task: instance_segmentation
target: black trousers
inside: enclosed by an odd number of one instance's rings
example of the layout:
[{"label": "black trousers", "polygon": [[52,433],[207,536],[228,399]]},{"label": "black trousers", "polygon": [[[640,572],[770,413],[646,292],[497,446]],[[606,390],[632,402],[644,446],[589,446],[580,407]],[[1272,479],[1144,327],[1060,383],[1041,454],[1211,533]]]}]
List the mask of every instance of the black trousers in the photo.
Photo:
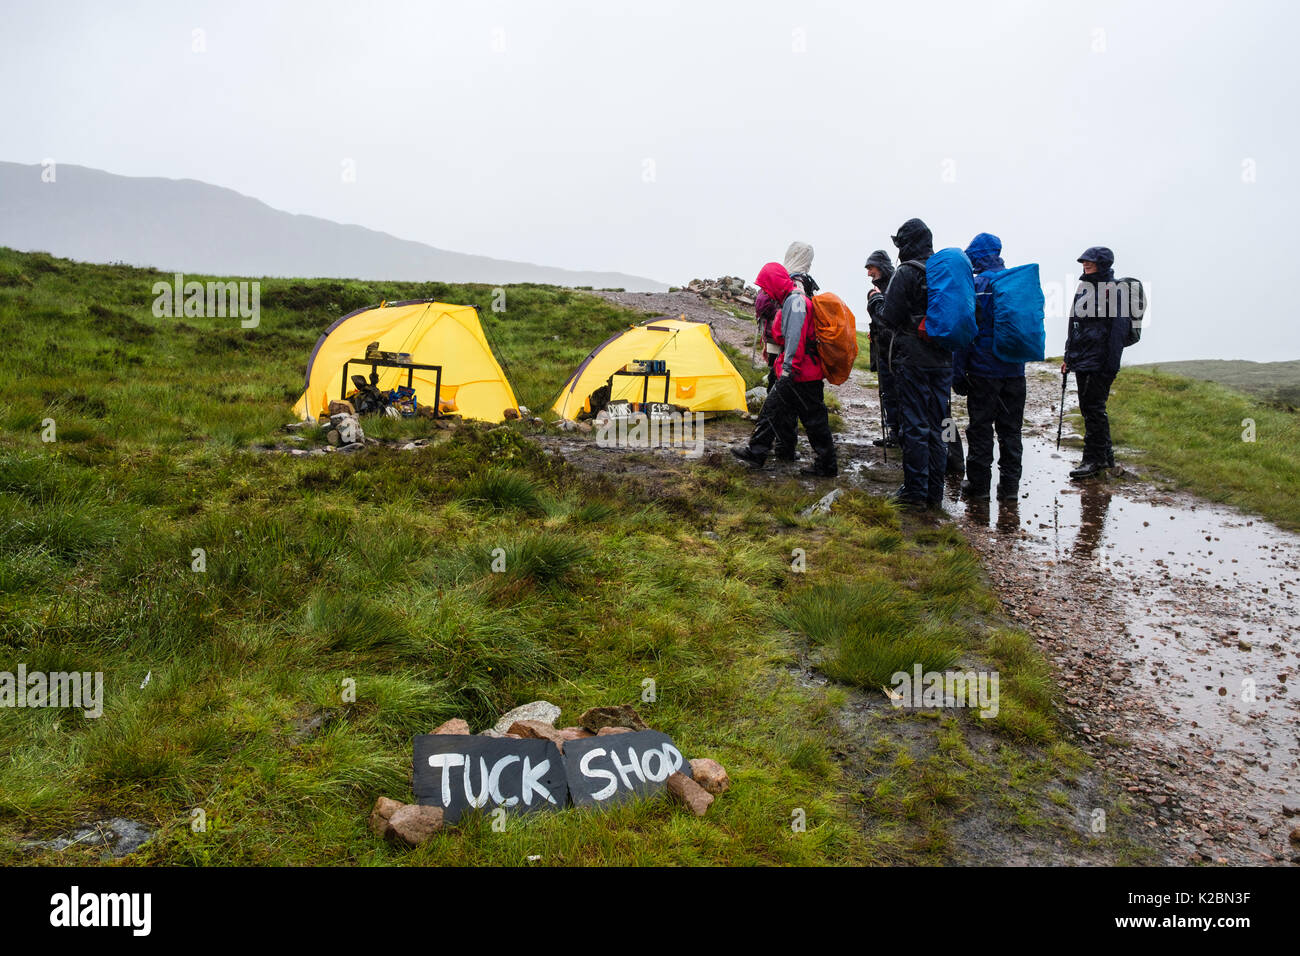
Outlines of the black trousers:
[{"label": "black trousers", "polygon": [[1022,429],[1026,392],[1026,381],[1023,376],[1007,378],[990,378],[968,375],[969,390],[967,398],[969,421],[967,432],[969,451],[966,461],[966,473],[972,489],[982,493],[990,491],[995,431],[998,446],[999,494],[1009,494],[1017,492],[1022,472]]},{"label": "black trousers", "polygon": [[1084,420],[1085,428],[1083,462],[1108,466],[1113,465],[1114,459],[1106,407],[1111,387],[1116,373],[1096,372],[1076,372],[1080,407]]},{"label": "black trousers", "polygon": [[[775,419],[773,423],[776,429],[773,451],[778,459],[793,459],[796,450],[798,420],[789,407],[785,406],[774,410]],[[770,395],[778,379],[777,370],[777,357],[768,354],[769,366],[769,373],[766,386]]]},{"label": "black trousers", "polygon": [[943,433],[950,420],[950,401],[952,377],[952,365],[932,368],[900,365],[895,368],[900,386],[901,434],[904,480],[901,496],[910,502],[938,504],[942,499],[948,450]]},{"label": "black trousers", "polygon": [[824,381],[798,382],[787,376],[777,380],[768,394],[749,444],[751,452],[765,458],[775,447],[780,455],[788,436],[790,452],[794,450],[797,422],[802,422],[814,454],[814,466],[819,470],[831,472],[837,470],[836,452],[829,422],[829,413],[824,401]]}]

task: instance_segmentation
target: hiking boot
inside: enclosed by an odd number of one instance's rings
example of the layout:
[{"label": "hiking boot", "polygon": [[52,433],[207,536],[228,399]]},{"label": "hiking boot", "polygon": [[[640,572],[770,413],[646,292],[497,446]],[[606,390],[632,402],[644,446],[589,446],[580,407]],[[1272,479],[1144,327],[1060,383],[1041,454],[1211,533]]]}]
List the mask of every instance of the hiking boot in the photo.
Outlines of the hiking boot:
[{"label": "hiking boot", "polygon": [[797,451],[784,452],[778,451],[773,456],[775,460],[785,462],[793,462],[798,461],[800,457]]},{"label": "hiking boot", "polygon": [[1086,461],[1081,463],[1079,467],[1073,470],[1069,473],[1069,477],[1073,480],[1081,480],[1094,477],[1104,471],[1106,467],[1105,463],[1090,462]]},{"label": "hiking boot", "polygon": [[899,435],[895,432],[891,432],[887,436],[872,440],[872,444],[877,447],[895,448],[900,446]]},{"label": "hiking boot", "polygon": [[987,501],[989,498],[989,491],[987,486],[977,487],[968,479],[962,481],[961,488],[961,496],[967,500],[974,501]]},{"label": "hiking boot", "polygon": [[1018,487],[1006,487],[999,485],[996,494],[997,500],[1001,502],[1018,501],[1019,497]]},{"label": "hiking boot", "polygon": [[747,443],[745,446],[733,447],[730,450],[733,456],[752,468],[761,468],[764,464],[766,457],[756,454]]},{"label": "hiking boot", "polygon": [[819,466],[811,466],[800,469],[799,475],[822,478],[834,477],[838,477],[838,468],[827,469]]}]

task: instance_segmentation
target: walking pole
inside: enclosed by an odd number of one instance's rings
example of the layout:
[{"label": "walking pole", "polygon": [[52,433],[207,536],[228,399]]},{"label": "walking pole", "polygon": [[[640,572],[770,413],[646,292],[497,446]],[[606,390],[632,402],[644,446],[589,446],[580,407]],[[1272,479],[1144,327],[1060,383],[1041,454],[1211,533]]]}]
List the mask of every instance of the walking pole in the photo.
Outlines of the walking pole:
[{"label": "walking pole", "polygon": [[888,438],[886,430],[884,410],[883,405],[883,398],[879,396],[879,378],[878,381],[878,397],[880,400],[880,407],[882,438],[882,448],[883,460],[886,464],[888,460],[887,456]]},{"label": "walking pole", "polygon": [[1056,447],[1059,452],[1061,442],[1063,421],[1063,414],[1068,378],[1068,371],[1062,373],[1062,387],[1058,421],[1058,431]]}]

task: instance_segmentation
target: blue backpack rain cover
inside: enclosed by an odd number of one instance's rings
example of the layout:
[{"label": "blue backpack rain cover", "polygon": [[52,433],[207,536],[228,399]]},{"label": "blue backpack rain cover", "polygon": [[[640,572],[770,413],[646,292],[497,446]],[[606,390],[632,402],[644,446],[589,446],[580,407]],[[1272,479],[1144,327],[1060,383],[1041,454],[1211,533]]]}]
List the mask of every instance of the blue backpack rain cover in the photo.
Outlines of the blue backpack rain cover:
[{"label": "blue backpack rain cover", "polygon": [[969,259],[962,250],[954,247],[942,249],[932,255],[925,264],[928,298],[926,316],[920,327],[924,337],[934,343],[951,350],[963,348],[971,343],[977,334],[973,269]]},{"label": "blue backpack rain cover", "polygon": [[1045,357],[1045,302],[1037,264],[1027,264],[1008,269],[991,275],[989,285],[992,295],[993,339],[993,352],[995,357],[1005,362],[1017,363],[1042,361]]}]

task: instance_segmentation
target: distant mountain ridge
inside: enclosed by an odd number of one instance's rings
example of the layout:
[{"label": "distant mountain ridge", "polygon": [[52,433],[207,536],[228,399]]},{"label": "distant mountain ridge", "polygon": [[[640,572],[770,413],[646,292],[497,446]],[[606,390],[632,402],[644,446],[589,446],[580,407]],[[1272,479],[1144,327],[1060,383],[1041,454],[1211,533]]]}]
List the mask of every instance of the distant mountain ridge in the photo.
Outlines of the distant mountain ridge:
[{"label": "distant mountain ridge", "polygon": [[534,283],[663,292],[668,286],[653,279],[613,272],[584,272],[448,251],[359,226],[285,212],[230,189],[191,180],[122,176],[86,167],[59,163],[55,182],[42,182],[42,166],[0,162],[0,244],[22,251],[39,251],[86,262],[119,262],[162,270],[226,276],[378,279],[472,283]]}]

